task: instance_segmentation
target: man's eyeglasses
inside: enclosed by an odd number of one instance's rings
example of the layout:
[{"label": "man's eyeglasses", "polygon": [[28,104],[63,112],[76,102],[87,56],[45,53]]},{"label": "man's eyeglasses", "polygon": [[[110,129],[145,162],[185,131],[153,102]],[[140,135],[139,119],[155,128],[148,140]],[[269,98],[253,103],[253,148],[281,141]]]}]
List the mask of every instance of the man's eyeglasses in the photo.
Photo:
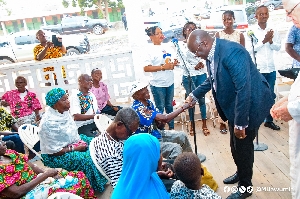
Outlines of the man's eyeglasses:
[{"label": "man's eyeglasses", "polygon": [[129,134],[130,137],[134,132],[126,125],[126,123],[121,119],[119,120],[122,122],[126,129],[128,134]]},{"label": "man's eyeglasses", "polygon": [[300,2],[294,6],[289,12],[286,12],[286,15],[289,16],[300,3]]}]

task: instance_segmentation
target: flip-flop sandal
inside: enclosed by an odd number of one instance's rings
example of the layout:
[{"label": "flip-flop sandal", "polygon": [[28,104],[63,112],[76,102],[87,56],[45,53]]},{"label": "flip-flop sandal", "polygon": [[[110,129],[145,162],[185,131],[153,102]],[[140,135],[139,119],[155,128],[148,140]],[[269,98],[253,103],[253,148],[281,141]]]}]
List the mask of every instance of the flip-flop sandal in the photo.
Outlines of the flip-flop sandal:
[{"label": "flip-flop sandal", "polygon": [[227,134],[227,129],[221,129],[220,132],[222,134]]},{"label": "flip-flop sandal", "polygon": [[206,136],[210,134],[210,130],[209,132],[208,128],[204,128],[202,129],[205,136]]}]

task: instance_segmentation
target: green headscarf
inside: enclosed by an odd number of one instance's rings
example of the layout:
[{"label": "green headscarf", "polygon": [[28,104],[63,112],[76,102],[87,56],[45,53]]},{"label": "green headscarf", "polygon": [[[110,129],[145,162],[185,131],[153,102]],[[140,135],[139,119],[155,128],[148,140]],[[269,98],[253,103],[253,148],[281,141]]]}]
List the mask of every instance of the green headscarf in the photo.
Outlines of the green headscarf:
[{"label": "green headscarf", "polygon": [[51,106],[49,107],[53,107],[66,93],[64,89],[60,88],[55,88],[51,90],[46,94],[45,100],[46,98],[46,105]]}]

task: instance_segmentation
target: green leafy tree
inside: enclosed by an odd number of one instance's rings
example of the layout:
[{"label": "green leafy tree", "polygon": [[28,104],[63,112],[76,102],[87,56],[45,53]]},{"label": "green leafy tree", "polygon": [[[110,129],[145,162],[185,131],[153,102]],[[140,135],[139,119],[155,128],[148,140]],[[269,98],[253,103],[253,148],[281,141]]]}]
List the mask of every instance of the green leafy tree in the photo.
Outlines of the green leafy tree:
[{"label": "green leafy tree", "polygon": [[11,15],[11,10],[6,7],[7,4],[5,0],[0,0],[0,8],[4,8],[2,9],[6,10],[7,14],[10,15]]},{"label": "green leafy tree", "polygon": [[[99,9],[99,16],[106,16],[104,17],[108,18],[108,7],[115,8],[124,8],[124,6],[122,0],[117,0],[118,3],[114,2],[112,2],[109,0],[62,0],[62,3],[65,8],[69,7],[71,3],[73,7],[76,7],[78,5],[81,9],[81,13],[85,14],[84,13],[84,8],[95,6]],[[103,6],[105,9],[105,13],[103,13]]]}]

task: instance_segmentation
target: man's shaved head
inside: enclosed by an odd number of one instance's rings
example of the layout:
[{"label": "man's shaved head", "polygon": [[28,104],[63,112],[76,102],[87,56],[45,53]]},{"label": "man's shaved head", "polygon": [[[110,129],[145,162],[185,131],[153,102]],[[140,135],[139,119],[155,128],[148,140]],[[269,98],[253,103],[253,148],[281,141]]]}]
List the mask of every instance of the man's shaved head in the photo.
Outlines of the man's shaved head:
[{"label": "man's shaved head", "polygon": [[197,29],[193,31],[188,38],[187,43],[187,45],[189,49],[195,56],[200,57],[203,59],[207,59],[207,57],[214,41],[214,39],[205,31],[198,29]]}]

